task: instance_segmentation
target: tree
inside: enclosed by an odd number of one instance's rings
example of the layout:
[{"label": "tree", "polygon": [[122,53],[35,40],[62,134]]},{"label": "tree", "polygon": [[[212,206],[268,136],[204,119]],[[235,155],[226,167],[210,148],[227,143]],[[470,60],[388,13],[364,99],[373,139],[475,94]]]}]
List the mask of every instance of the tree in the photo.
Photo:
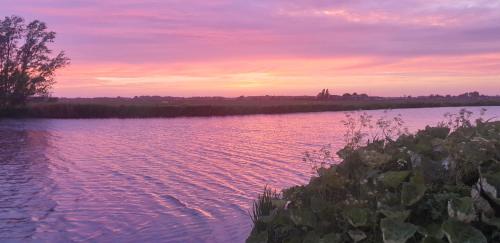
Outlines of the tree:
[{"label": "tree", "polygon": [[0,21],[0,106],[11,105],[24,105],[28,97],[33,96],[46,96],[55,82],[55,71],[69,64],[69,58],[66,57],[64,52],[60,52],[56,55],[52,55],[53,51],[48,46],[49,43],[53,43],[55,39],[56,33],[52,31],[48,31],[45,23],[37,20],[31,22],[26,25],[23,18],[16,16],[12,16]]},{"label": "tree", "polygon": [[318,92],[317,98],[320,99],[328,99],[330,96],[329,90],[327,89],[323,89],[319,94]]},{"label": "tree", "polygon": [[474,92],[470,92],[469,95],[469,97],[480,97],[480,96],[479,92],[475,91]]}]

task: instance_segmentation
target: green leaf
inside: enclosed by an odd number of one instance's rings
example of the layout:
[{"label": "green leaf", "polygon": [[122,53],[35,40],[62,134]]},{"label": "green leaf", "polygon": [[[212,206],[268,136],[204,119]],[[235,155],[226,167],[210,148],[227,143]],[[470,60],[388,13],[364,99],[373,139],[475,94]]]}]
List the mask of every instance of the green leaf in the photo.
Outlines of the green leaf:
[{"label": "green leaf", "polygon": [[348,234],[354,242],[358,242],[363,240],[367,237],[365,233],[363,231],[357,230],[350,230],[349,229]]},{"label": "green leaf", "polygon": [[415,185],[410,183],[403,183],[403,185],[401,193],[401,202],[403,205],[410,206],[416,203],[417,202],[422,198],[424,193]]},{"label": "green leaf", "polygon": [[468,223],[476,219],[476,212],[473,205],[473,201],[472,198],[468,197],[463,197],[461,198],[457,198],[449,200],[448,205],[448,213],[449,217],[456,219],[463,222]]},{"label": "green leaf", "polygon": [[301,238],[296,236],[293,236],[284,241],[286,243],[302,243],[302,239]]},{"label": "green leaf", "polygon": [[427,237],[432,237],[440,239],[444,237],[444,233],[441,228],[441,224],[438,224],[432,223],[427,225],[418,227],[418,232],[423,235]]},{"label": "green leaf", "polygon": [[393,218],[391,219],[397,220],[402,222],[406,221],[406,220],[410,214],[411,211],[410,210],[406,210],[400,207],[384,207],[378,210],[381,213],[388,218]]},{"label": "green leaf", "polygon": [[385,218],[381,220],[380,226],[383,236],[384,243],[405,243],[408,239],[414,235],[417,230],[417,226],[409,223],[405,223],[400,221],[389,218]]},{"label": "green leaf", "polygon": [[374,166],[374,167],[388,162],[391,160],[391,156],[386,154],[371,150],[364,150],[364,149],[360,151],[360,154],[361,160],[369,165]]},{"label": "green leaf", "polygon": [[379,180],[386,186],[393,188],[398,188],[403,181],[405,181],[410,174],[410,171],[389,171],[380,175]]},{"label": "green leaf", "polygon": [[379,209],[393,208],[397,208],[404,209],[404,208],[401,204],[401,198],[400,193],[394,193],[387,191],[385,191],[379,194],[379,198],[377,198],[377,205]]},{"label": "green leaf", "polygon": [[369,213],[369,210],[364,208],[348,208],[343,211],[343,215],[353,227],[358,227],[367,225]]},{"label": "green leaf", "polygon": [[257,234],[251,234],[249,238],[246,241],[246,243],[267,243],[268,239],[268,232],[266,231],[264,231]]},{"label": "green leaf", "polygon": [[425,129],[425,133],[426,132],[432,137],[440,138],[441,139],[445,139],[448,135],[450,131],[450,128],[446,127],[431,127],[427,126]]},{"label": "green leaf", "polygon": [[492,215],[494,214],[494,210],[491,206],[489,202],[481,195],[480,189],[476,188],[476,186],[472,186],[474,187],[471,190],[471,197],[473,201],[474,207],[478,212],[484,214],[488,215]]},{"label": "green leaf", "polygon": [[337,233],[330,233],[323,236],[320,241],[322,243],[341,243],[342,241],[341,235]]},{"label": "green leaf", "polygon": [[283,209],[287,202],[287,200],[275,199],[271,199],[272,206],[275,208]]},{"label": "green leaf", "polygon": [[459,221],[453,220],[449,220],[442,224],[442,228],[447,238],[450,243],[488,243],[485,237],[480,231],[468,224]]},{"label": "green leaf", "polygon": [[311,210],[303,209],[296,209],[292,211],[291,212],[291,216],[290,216],[293,222],[297,225],[302,225],[312,227],[314,227],[316,223],[316,217],[312,211]]},{"label": "green leaf", "polygon": [[426,188],[423,177],[421,173],[417,173],[411,178],[410,182],[407,182],[403,183],[401,194],[401,201],[403,205],[410,206],[414,204],[420,200],[424,195],[426,190]]},{"label": "green leaf", "polygon": [[316,196],[312,196],[310,200],[311,208],[313,212],[318,213],[319,213],[328,207],[328,202],[321,198]]},{"label": "green leaf", "polygon": [[270,223],[275,217],[274,215],[271,215],[267,216],[262,216],[258,219],[262,222],[265,223]]},{"label": "green leaf", "polygon": [[308,232],[302,242],[305,243],[320,243],[320,239],[319,235],[315,232],[313,231],[309,231],[311,232]]},{"label": "green leaf", "polygon": [[426,237],[420,242],[423,243],[446,243],[441,239],[440,239],[433,237]]},{"label": "green leaf", "polygon": [[498,199],[499,195],[500,185],[500,172],[495,172],[497,173],[489,173],[485,174],[481,177],[480,184],[482,189],[491,197],[495,199]]},{"label": "green leaf", "polygon": [[500,218],[492,217],[491,218],[486,216],[486,215],[483,214],[481,218],[483,223],[493,226],[498,227],[496,228],[500,229]]}]

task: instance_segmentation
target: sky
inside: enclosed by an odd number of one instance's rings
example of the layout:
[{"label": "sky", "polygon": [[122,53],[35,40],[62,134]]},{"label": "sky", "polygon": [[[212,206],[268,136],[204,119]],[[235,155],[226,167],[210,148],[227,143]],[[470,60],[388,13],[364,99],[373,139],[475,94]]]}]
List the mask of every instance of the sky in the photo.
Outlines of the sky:
[{"label": "sky", "polygon": [[145,95],[180,96],[298,95],[314,95],[325,87],[335,94],[358,92],[386,96],[441,94],[456,94],[476,90],[481,93],[493,95],[500,94],[500,0],[252,0],[0,0],[0,16],[20,15],[28,21],[38,19],[47,23],[50,29],[57,32],[56,42],[51,46],[55,50],[64,50],[71,59],[71,65],[58,72],[52,95],[66,97],[128,96]]}]

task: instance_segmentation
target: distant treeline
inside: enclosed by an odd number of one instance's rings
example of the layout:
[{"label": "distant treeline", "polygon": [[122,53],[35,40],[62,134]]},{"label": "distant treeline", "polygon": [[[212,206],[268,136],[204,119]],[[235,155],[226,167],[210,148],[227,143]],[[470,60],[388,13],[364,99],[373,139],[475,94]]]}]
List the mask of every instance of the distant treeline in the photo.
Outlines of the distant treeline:
[{"label": "distant treeline", "polygon": [[171,99],[167,101],[145,102],[139,102],[138,98],[113,98],[83,99],[62,99],[50,102],[32,102],[26,106],[0,108],[0,117],[7,118],[139,118],[172,117],[215,116],[262,114],[276,114],[310,112],[359,110],[435,107],[480,106],[500,106],[500,97],[486,96],[439,97],[401,98],[390,98],[372,97],[361,99],[307,99],[303,97],[270,97],[264,98],[252,98],[248,97],[215,99],[201,98],[181,98],[177,100]]}]

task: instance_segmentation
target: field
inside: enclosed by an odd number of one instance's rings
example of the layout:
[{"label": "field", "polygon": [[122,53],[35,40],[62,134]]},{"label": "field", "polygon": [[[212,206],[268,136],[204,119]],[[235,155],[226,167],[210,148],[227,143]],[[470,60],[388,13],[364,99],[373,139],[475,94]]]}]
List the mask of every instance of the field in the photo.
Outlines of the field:
[{"label": "field", "polygon": [[278,114],[291,113],[358,110],[434,107],[479,106],[500,106],[500,96],[458,97],[445,97],[441,96],[435,97],[430,96],[411,98],[357,97],[346,97],[336,96],[325,99],[321,99],[311,96],[260,96],[256,97],[224,98],[220,97],[201,97],[187,98],[165,97],[105,98],[71,98],[52,99],[48,101],[32,100],[25,106],[0,108],[0,117],[9,118],[138,118],[171,117],[216,116],[262,114]]}]

